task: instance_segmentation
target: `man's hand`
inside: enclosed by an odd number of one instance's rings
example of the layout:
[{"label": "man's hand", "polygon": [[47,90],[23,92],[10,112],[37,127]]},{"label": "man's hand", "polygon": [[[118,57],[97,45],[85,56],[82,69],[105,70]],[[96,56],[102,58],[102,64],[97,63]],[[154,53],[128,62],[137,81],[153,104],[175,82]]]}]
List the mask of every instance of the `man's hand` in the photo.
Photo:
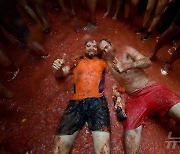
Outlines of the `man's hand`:
[{"label": "man's hand", "polygon": [[54,71],[58,71],[62,66],[65,62],[64,59],[58,59],[54,61],[52,66],[54,70]]},{"label": "man's hand", "polygon": [[68,67],[67,64],[65,67],[64,62],[65,62],[64,59],[58,59],[54,61],[52,66],[54,70],[54,74],[56,78],[64,77],[69,74],[71,69],[69,65]]},{"label": "man's hand", "polygon": [[119,63],[116,59],[116,61],[113,61],[113,67],[117,72],[121,73],[133,68],[133,63],[124,63],[124,64],[120,62]]}]

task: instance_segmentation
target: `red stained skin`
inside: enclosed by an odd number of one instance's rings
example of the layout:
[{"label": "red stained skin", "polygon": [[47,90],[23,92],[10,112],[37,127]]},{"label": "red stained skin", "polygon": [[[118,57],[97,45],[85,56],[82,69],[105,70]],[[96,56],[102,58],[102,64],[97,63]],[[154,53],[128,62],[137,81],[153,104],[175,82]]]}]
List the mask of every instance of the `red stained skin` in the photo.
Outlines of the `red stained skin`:
[{"label": "red stained skin", "polygon": [[[134,34],[136,27],[132,25],[132,27],[125,25],[121,19],[114,21],[109,18],[103,19],[104,10],[98,10],[96,14],[98,25],[98,29],[91,32],[83,32],[77,33],[73,30],[78,26],[81,27],[86,25],[85,19],[79,11],[79,17],[77,20],[67,21],[65,16],[61,13],[49,9],[48,16],[51,21],[52,34],[45,36],[44,48],[50,55],[45,59],[40,59],[16,47],[12,46],[8,47],[9,51],[8,54],[15,64],[20,67],[20,71],[18,75],[14,80],[6,83],[4,79],[0,79],[7,87],[13,91],[15,96],[13,100],[0,100],[0,154],[2,150],[8,153],[27,153],[47,154],[52,153],[52,149],[54,144],[54,136],[61,116],[71,96],[73,90],[72,85],[72,76],[62,81],[54,79],[53,72],[51,66],[54,60],[62,57],[64,53],[67,53],[66,61],[70,61],[75,57],[82,52],[84,43],[83,38],[85,34],[90,34],[94,39],[99,40],[103,38],[107,38],[113,42],[116,46],[129,45],[135,48],[142,53],[149,57],[155,44],[155,35],[143,44],[140,40],[141,36]],[[160,123],[157,117],[149,119],[143,129],[140,153],[150,154],[151,153],[174,153],[172,154],[179,153],[180,149],[180,146],[176,146],[176,149],[166,149],[166,142],[169,130],[166,124]],[[164,83],[168,88],[180,95],[180,60],[174,63],[172,71],[169,76],[162,76],[160,73],[160,67],[170,56],[167,51],[170,46],[169,44],[161,49],[157,56],[158,58],[151,67],[147,69],[147,73],[157,81]],[[123,146],[123,129],[122,124],[117,121],[113,104],[111,86],[115,82],[107,68],[105,94],[108,100],[111,118],[111,154],[118,154],[124,151]],[[78,135],[76,139],[71,153],[76,154],[90,154],[94,153],[93,143],[91,134],[86,125]]]}]

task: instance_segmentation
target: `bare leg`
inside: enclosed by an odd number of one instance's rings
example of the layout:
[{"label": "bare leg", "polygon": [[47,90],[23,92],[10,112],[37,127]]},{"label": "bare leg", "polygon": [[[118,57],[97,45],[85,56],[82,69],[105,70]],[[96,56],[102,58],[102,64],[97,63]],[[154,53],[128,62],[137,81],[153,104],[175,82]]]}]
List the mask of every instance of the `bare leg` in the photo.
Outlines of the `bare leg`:
[{"label": "bare leg", "polygon": [[77,131],[71,135],[59,135],[55,137],[55,146],[53,152],[55,154],[68,154],[70,151],[72,147],[74,141],[78,133],[78,131]]},{"label": "bare leg", "polygon": [[148,30],[142,38],[142,40],[147,40],[149,36],[150,36],[152,31],[154,30],[158,23],[165,8],[168,3],[168,0],[158,0],[158,2],[155,13],[153,20]]},{"label": "bare leg", "polygon": [[180,28],[173,23],[172,23],[170,27],[161,35],[156,44],[152,55],[150,58],[152,60],[154,60],[155,57],[160,48],[164,45],[165,45],[166,42],[174,36],[179,34],[180,32]]},{"label": "bare leg", "polygon": [[131,0],[131,4],[132,8],[131,6],[130,18],[132,19],[132,22],[137,11],[139,2],[141,0]]},{"label": "bare leg", "polygon": [[86,0],[87,2],[87,6],[89,11],[90,17],[90,21],[93,25],[97,25],[95,24],[97,23],[95,15],[96,7],[97,0]]},{"label": "bare leg", "polygon": [[124,15],[125,19],[128,19],[129,18],[130,10],[131,1],[130,0],[126,0],[125,3],[125,14]]},{"label": "bare leg", "polygon": [[7,67],[11,65],[12,64],[10,60],[2,50],[0,48],[0,66],[5,67]]},{"label": "bare leg", "polygon": [[68,14],[67,9],[64,4],[64,0],[58,0],[59,2],[59,4],[62,10],[65,14],[67,18],[68,19],[69,19],[69,15]]},{"label": "bare leg", "polygon": [[156,8],[155,15],[149,29],[148,28],[148,32],[152,32],[158,23],[164,10],[167,5],[169,0],[159,0]]},{"label": "bare leg", "polygon": [[75,10],[74,4],[74,0],[70,0],[72,12],[72,15],[75,16],[76,15]]},{"label": "bare leg", "polygon": [[96,154],[103,154],[101,153],[106,154],[110,154],[110,134],[109,132],[97,131],[92,131],[93,138],[95,151]]},{"label": "bare leg", "polygon": [[177,60],[180,56],[180,40],[178,40],[178,42],[177,42],[175,47],[174,45],[175,50],[172,55],[171,58],[166,62],[170,64],[171,64]]},{"label": "bare leg", "polygon": [[33,2],[34,4],[35,9],[42,22],[43,30],[43,31],[47,33],[50,32],[50,27],[48,21],[46,19],[45,14],[43,8],[44,0],[37,0]]},{"label": "bare leg", "polygon": [[34,21],[40,25],[41,25],[41,23],[38,17],[34,11],[27,3],[25,0],[18,0],[19,3],[21,7],[23,7],[27,13],[31,16]]},{"label": "bare leg", "polygon": [[107,0],[107,9],[106,13],[105,13],[103,18],[105,18],[109,15],[112,3],[112,0]]},{"label": "bare leg", "polygon": [[161,69],[161,73],[164,75],[170,74],[169,73],[171,69],[172,64],[179,58],[180,58],[180,40],[178,40],[178,42],[174,45],[176,46],[174,46],[169,50],[171,51],[172,49],[172,53],[173,53],[170,59],[164,63],[164,64]]},{"label": "bare leg", "polygon": [[177,132],[179,136],[180,134],[180,101],[179,103],[173,106],[169,111],[168,115],[176,121],[176,129],[175,132],[176,130],[176,134]]},{"label": "bare leg", "polygon": [[114,15],[112,19],[115,20],[117,19],[117,16],[119,12],[122,2],[122,0],[116,0],[116,10]]},{"label": "bare leg", "polygon": [[13,93],[10,91],[0,83],[0,94],[1,94],[5,97],[9,99],[13,97]]},{"label": "bare leg", "polygon": [[148,0],[148,2],[145,14],[143,21],[143,28],[145,28],[146,27],[149,20],[152,12],[155,6],[157,0]]},{"label": "bare leg", "polygon": [[128,154],[137,154],[139,151],[140,144],[141,138],[142,126],[139,126],[138,128],[131,130],[125,131],[125,153]]}]

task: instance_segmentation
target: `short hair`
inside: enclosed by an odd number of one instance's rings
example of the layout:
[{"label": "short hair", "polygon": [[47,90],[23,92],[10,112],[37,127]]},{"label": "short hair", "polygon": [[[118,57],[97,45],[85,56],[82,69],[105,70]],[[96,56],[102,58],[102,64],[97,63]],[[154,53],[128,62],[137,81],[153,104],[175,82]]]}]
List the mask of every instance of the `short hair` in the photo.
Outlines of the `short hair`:
[{"label": "short hair", "polygon": [[103,39],[102,39],[98,42],[101,43],[102,41],[106,41],[107,42],[112,46],[111,42],[107,39],[105,38]]},{"label": "short hair", "polygon": [[85,47],[88,42],[92,42],[96,40],[91,39],[89,40],[87,40],[84,45],[85,45]]}]

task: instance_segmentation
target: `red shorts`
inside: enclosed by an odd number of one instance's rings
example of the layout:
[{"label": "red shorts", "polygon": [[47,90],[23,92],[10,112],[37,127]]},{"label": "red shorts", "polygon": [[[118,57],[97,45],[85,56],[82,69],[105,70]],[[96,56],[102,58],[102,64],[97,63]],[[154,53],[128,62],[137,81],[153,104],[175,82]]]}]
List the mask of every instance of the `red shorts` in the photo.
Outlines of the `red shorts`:
[{"label": "red shorts", "polygon": [[164,117],[171,108],[172,107],[176,104],[180,102],[180,97],[175,94],[166,88],[164,85],[160,84],[153,84],[153,85],[146,87],[131,94],[127,96],[126,101],[126,110],[127,118],[123,123],[125,131],[126,130],[131,130],[136,128],[144,124],[146,120],[149,115],[158,114],[161,118]]}]

